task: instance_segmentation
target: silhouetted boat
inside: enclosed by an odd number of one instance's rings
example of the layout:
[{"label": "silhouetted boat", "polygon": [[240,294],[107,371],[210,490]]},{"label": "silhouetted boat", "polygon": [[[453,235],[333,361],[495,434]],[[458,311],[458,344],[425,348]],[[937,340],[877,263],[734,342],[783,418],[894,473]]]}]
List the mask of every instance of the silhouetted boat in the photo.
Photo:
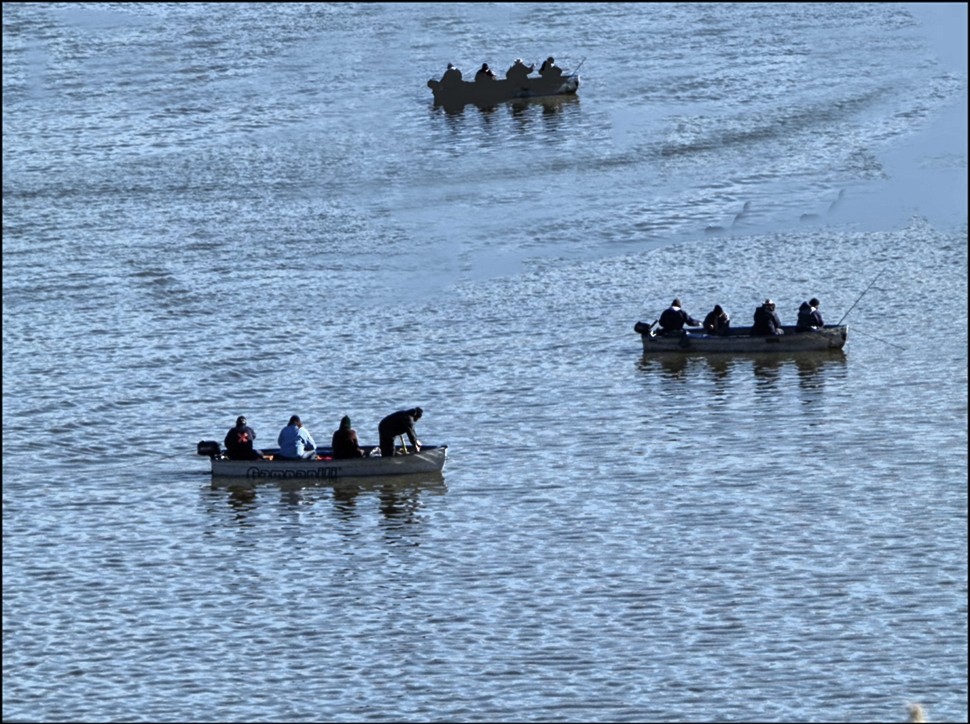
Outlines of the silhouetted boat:
[{"label": "silhouetted boat", "polygon": [[499,79],[480,82],[459,81],[443,85],[439,80],[431,79],[427,82],[428,87],[432,90],[435,104],[448,107],[459,107],[469,104],[487,108],[504,102],[554,96],[576,95],[580,80],[578,74],[570,74],[554,79],[539,77],[530,77],[520,80]]},{"label": "silhouetted boat", "polygon": [[212,476],[253,479],[294,479],[325,480],[377,476],[392,476],[422,473],[437,473],[443,470],[447,454],[447,445],[440,446],[422,445],[420,451],[414,452],[413,447],[408,448],[409,452],[388,457],[381,457],[377,446],[360,446],[368,455],[362,458],[333,459],[331,448],[317,447],[317,460],[298,460],[277,458],[278,449],[263,449],[262,453],[268,459],[256,460],[230,460],[225,455],[217,441],[199,441],[196,454],[210,457]]},{"label": "silhouetted boat", "polygon": [[654,324],[637,322],[633,330],[641,335],[644,353],[768,353],[792,353],[840,350],[846,344],[848,325],[827,325],[813,330],[797,331],[795,326],[783,326],[785,334],[774,336],[751,335],[752,327],[731,327],[725,335],[708,334],[700,330],[684,330],[682,334],[666,335],[658,333]]}]

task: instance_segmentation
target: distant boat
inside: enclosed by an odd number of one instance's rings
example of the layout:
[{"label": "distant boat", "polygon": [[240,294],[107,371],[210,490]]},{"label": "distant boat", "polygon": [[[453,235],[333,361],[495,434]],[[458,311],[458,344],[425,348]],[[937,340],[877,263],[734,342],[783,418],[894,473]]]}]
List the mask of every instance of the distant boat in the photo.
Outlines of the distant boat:
[{"label": "distant boat", "polygon": [[637,321],[633,330],[641,335],[644,353],[756,353],[794,353],[841,350],[846,344],[848,325],[826,325],[820,328],[800,331],[794,326],[783,326],[785,334],[768,336],[751,335],[752,327],[731,327],[725,335],[708,334],[702,331],[684,330],[681,334],[665,335],[655,331],[655,325]]},{"label": "distant boat", "polygon": [[361,458],[333,459],[331,448],[317,447],[317,460],[299,460],[278,458],[278,449],[265,449],[261,451],[268,459],[244,460],[231,460],[225,455],[217,441],[199,441],[196,454],[210,457],[212,477],[278,480],[326,480],[378,476],[382,477],[413,474],[440,473],[445,465],[447,453],[447,445],[440,446],[422,445],[420,451],[414,452],[413,447],[405,454],[382,457],[377,446],[361,446],[367,455]]},{"label": "distant boat", "polygon": [[426,83],[432,91],[435,105],[450,107],[460,107],[471,104],[484,108],[492,107],[504,102],[548,97],[576,95],[580,81],[579,74],[571,74],[552,79],[540,77],[529,77],[519,80],[500,79],[478,82],[460,81],[444,84],[435,79],[431,79]]}]

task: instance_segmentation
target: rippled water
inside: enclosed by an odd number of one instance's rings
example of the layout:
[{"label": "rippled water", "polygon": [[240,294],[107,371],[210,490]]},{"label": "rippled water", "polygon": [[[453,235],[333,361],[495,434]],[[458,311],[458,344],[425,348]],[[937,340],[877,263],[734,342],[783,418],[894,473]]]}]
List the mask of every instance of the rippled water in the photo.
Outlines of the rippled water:
[{"label": "rippled water", "polygon": [[[893,721],[919,700],[935,721],[967,720],[967,439],[966,10],[964,5],[214,5],[16,4],[3,6],[4,719],[54,721]],[[319,485],[214,486],[195,442],[220,438],[243,413],[268,445],[293,412],[324,442],[346,413],[369,444],[384,413],[419,404],[421,439],[450,446],[443,477]],[[720,302],[740,325],[768,295],[789,323],[803,298],[819,296],[827,322],[850,314],[844,355],[645,359],[633,322],[654,320],[675,295],[696,317]],[[551,54],[583,75],[577,99],[449,114],[432,107],[426,81],[452,60],[465,70]]]}]

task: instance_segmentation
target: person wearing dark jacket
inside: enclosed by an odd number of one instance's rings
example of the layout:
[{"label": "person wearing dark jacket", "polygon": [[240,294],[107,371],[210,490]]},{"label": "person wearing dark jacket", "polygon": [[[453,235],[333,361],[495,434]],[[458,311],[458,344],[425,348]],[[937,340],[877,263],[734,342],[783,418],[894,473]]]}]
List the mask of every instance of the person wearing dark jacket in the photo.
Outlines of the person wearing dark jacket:
[{"label": "person wearing dark jacket", "polygon": [[670,307],[665,310],[661,315],[659,321],[662,334],[681,334],[685,325],[694,327],[701,326],[701,322],[690,316],[681,306],[681,302],[679,298],[675,298]]},{"label": "person wearing dark jacket", "polygon": [[476,73],[475,78],[475,82],[493,81],[497,79],[493,70],[489,67],[487,63],[483,63],[480,69]]},{"label": "person wearing dark jacket", "polygon": [[420,451],[421,444],[415,433],[414,425],[422,416],[423,412],[420,407],[397,411],[382,419],[379,424],[379,438],[382,457],[394,456],[395,452],[395,437],[402,435],[407,435],[416,452]]},{"label": "person wearing dark jacket", "polygon": [[253,443],[256,437],[254,430],[248,426],[246,416],[239,416],[236,421],[236,425],[227,432],[224,442],[228,457],[233,460],[244,460],[263,459],[261,452],[253,448]]},{"label": "person wearing dark jacket", "polygon": [[556,80],[561,79],[563,73],[561,68],[555,65],[555,59],[550,55],[542,64],[538,73],[544,78],[550,80]]},{"label": "person wearing dark jacket", "polygon": [[803,302],[799,308],[796,326],[798,331],[804,331],[823,327],[824,323],[823,319],[818,309],[820,303],[817,298],[813,298],[808,302]]},{"label": "person wearing dark jacket", "polygon": [[527,66],[524,63],[521,58],[517,58],[507,71],[506,74],[506,79],[518,83],[526,81],[528,76],[535,68],[534,64]]},{"label": "person wearing dark jacket", "polygon": [[351,419],[345,415],[341,420],[339,429],[334,432],[332,438],[332,451],[334,459],[348,459],[364,457],[366,453],[360,448],[356,430],[352,429]]},{"label": "person wearing dark jacket", "polygon": [[762,336],[775,336],[784,334],[781,322],[775,310],[775,304],[771,299],[766,299],[762,305],[756,308],[754,315],[754,324],[751,331],[751,335]]},{"label": "person wearing dark jacket", "polygon": [[448,63],[447,69],[442,76],[440,82],[441,86],[458,86],[462,80],[462,72],[452,63]]},{"label": "person wearing dark jacket", "polygon": [[727,335],[730,323],[729,316],[720,305],[716,305],[713,309],[705,318],[703,325],[704,330],[710,334],[721,335]]}]

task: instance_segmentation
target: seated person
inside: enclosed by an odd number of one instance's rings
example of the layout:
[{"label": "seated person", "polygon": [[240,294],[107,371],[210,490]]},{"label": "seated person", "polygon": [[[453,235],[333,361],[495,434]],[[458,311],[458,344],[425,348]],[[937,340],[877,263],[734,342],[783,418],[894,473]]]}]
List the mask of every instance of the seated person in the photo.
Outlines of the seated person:
[{"label": "seated person", "polygon": [[752,335],[759,336],[775,336],[784,334],[781,322],[775,310],[775,304],[771,299],[766,299],[762,305],[756,308],[754,315],[754,323],[751,332]]},{"label": "seated person", "polygon": [[712,311],[708,313],[703,323],[703,327],[705,331],[711,334],[722,335],[727,335],[730,324],[730,319],[728,314],[724,311],[720,305],[715,305]]},{"label": "seated person", "polygon": [[799,308],[796,326],[798,331],[803,331],[820,328],[824,326],[824,322],[818,309],[819,301],[817,298],[813,298],[808,302],[803,302]]},{"label": "seated person", "polygon": [[562,75],[562,69],[555,65],[555,59],[551,56],[545,60],[540,68],[539,73],[544,79],[554,80],[561,79]]},{"label": "seated person", "polygon": [[452,63],[448,63],[447,69],[441,77],[440,84],[450,86],[459,84],[462,79],[462,72]]},{"label": "seated person", "polygon": [[364,457],[365,455],[364,451],[360,448],[357,433],[352,427],[350,416],[344,416],[341,420],[339,429],[334,432],[332,438],[332,449],[334,459],[348,459]]},{"label": "seated person", "polygon": [[263,459],[261,452],[253,448],[253,443],[256,437],[254,430],[248,426],[246,416],[239,416],[236,421],[236,425],[227,432],[224,442],[229,460],[248,460]]},{"label": "seated person", "polygon": [[487,63],[483,63],[481,68],[476,72],[475,79],[476,82],[491,81],[496,79],[495,73],[490,68]]},{"label": "seated person", "polygon": [[507,70],[506,75],[507,79],[518,83],[526,80],[528,75],[534,70],[534,64],[527,66],[524,63],[521,58],[517,58],[511,67]]},{"label": "seated person", "polygon": [[690,316],[686,311],[681,308],[681,303],[679,298],[675,298],[670,307],[665,310],[661,315],[659,322],[661,328],[660,333],[667,335],[683,334],[684,326],[700,326],[701,322]]},{"label": "seated person", "polygon": [[308,430],[303,427],[299,416],[293,415],[290,419],[288,425],[282,429],[278,437],[279,457],[287,459],[298,459],[311,460],[316,459],[316,444]]}]

